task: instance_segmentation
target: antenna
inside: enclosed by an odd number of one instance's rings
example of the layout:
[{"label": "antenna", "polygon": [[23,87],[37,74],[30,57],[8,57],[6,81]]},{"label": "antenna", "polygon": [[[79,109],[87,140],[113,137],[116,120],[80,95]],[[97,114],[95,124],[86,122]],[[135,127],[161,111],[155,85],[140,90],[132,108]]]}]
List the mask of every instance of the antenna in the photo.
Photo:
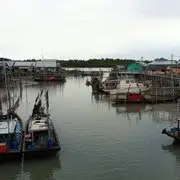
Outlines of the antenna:
[{"label": "antenna", "polygon": [[[43,65],[43,69],[44,83],[44,89],[46,89],[45,92],[46,106],[47,116],[48,130],[48,139],[50,139],[50,129],[49,114],[49,96],[48,89],[46,85],[45,74],[44,64],[44,60],[42,48],[41,49],[41,54]],[[42,96],[42,93],[41,94]]]},{"label": "antenna", "polygon": [[41,55],[43,68],[43,73],[44,71],[44,62],[43,51],[41,47]]},{"label": "antenna", "polygon": [[173,61],[173,54],[171,54],[171,61]]}]

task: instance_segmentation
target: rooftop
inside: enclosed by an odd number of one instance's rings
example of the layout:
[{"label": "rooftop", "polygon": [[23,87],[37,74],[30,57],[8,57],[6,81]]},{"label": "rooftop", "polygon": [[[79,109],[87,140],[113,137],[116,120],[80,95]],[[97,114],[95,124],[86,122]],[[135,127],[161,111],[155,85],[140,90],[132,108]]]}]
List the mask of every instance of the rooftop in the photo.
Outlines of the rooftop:
[{"label": "rooftop", "polygon": [[35,66],[38,67],[44,67],[47,68],[45,67],[49,68],[47,67],[52,68],[56,68],[56,61],[52,61],[48,60],[50,61],[45,60],[43,61],[37,61]]},{"label": "rooftop", "polygon": [[161,65],[150,64],[147,68],[147,70],[166,70],[166,68],[170,65],[164,64],[165,65],[159,64]]},{"label": "rooftop", "polygon": [[168,65],[177,64],[178,62],[174,60],[155,60],[149,64],[154,65]]},{"label": "rooftop", "polygon": [[13,66],[16,67],[28,67],[35,66],[35,63],[37,62],[25,61],[15,61]]}]

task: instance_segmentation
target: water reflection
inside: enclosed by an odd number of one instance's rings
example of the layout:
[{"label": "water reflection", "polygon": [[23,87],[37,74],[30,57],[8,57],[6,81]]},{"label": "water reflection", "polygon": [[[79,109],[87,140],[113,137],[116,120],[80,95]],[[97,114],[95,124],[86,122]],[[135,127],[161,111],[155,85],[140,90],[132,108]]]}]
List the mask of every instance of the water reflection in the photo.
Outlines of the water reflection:
[{"label": "water reflection", "polygon": [[95,94],[97,95],[92,95],[92,102],[94,102],[98,104],[101,103],[107,103],[109,107],[113,107],[116,111],[115,111],[117,115],[123,115],[127,117],[129,120],[131,114],[132,116],[137,115],[136,119],[141,119],[141,118],[143,114],[147,114],[148,116],[152,117],[152,120],[156,122],[168,121],[172,122],[170,121],[177,119],[180,115],[179,107],[177,107],[177,104],[158,104],[154,105],[140,104],[125,104],[113,105],[112,102],[116,97],[117,96],[99,95]]},{"label": "water reflection", "polygon": [[25,160],[23,168],[23,178],[21,179],[39,180],[54,180],[55,178],[56,172],[61,170],[61,162],[59,157],[58,155],[55,157],[33,159],[29,160],[28,158],[27,162],[25,158]]},{"label": "water reflection", "polygon": [[17,180],[17,179],[19,180],[21,176],[21,162],[14,161],[16,162],[8,162],[0,164],[0,179],[5,180]]},{"label": "water reflection", "polygon": [[63,83],[59,82],[49,82],[43,83],[45,82],[38,82],[40,83],[35,84],[37,83],[29,85],[28,87],[31,88],[41,89],[48,88],[51,90],[57,91],[58,90],[62,92],[64,91],[65,85],[67,83],[61,82]]},{"label": "water reflection", "polygon": [[105,102],[111,103],[116,97],[116,95],[110,95],[112,96],[101,94],[92,94],[92,101],[95,101],[96,103]]},{"label": "water reflection", "polygon": [[179,164],[180,162],[180,144],[174,141],[172,144],[168,145],[162,145],[162,149],[165,151],[169,152],[170,153],[176,157],[176,160]]},{"label": "water reflection", "polygon": [[144,104],[136,104],[138,105],[130,104],[122,105],[124,104],[120,105],[117,105],[112,107],[116,108],[116,112],[117,114],[128,113],[144,113],[149,112],[153,110],[153,106],[149,106]]}]

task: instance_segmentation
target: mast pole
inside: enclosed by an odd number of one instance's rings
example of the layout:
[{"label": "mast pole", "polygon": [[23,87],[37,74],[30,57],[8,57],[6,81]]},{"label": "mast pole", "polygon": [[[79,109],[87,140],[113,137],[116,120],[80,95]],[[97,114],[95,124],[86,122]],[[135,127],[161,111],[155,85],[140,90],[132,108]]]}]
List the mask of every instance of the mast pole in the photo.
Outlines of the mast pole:
[{"label": "mast pole", "polygon": [[[49,100],[48,89],[47,87],[45,92],[46,106],[46,111],[47,117],[48,131],[48,140],[50,137],[50,132],[49,117]],[[47,77],[44,66],[44,60],[42,48],[41,49],[41,54],[43,67],[43,71],[44,83],[44,88],[46,84],[46,77]]]},{"label": "mast pole", "polygon": [[0,116],[3,115],[2,104],[2,99],[0,95]]},{"label": "mast pole", "polygon": [[4,70],[5,84],[6,90],[7,104],[7,117],[8,131],[8,147],[10,142],[9,141],[10,137],[9,130],[9,122],[10,118],[9,113],[11,105],[10,102],[9,92],[9,88],[7,80],[6,65],[5,61],[3,64],[4,64]]},{"label": "mast pole", "polygon": [[48,131],[48,139],[50,139],[50,130],[49,117],[49,98],[48,91],[47,89],[45,94],[46,96],[46,109],[47,117]]}]

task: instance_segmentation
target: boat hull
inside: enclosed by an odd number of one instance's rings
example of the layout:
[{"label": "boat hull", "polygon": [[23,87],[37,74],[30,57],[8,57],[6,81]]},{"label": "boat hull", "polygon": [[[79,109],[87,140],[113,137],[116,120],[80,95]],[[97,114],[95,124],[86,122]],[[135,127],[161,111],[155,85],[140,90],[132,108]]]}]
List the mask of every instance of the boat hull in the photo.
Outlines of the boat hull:
[{"label": "boat hull", "polygon": [[170,137],[174,139],[174,141],[180,143],[180,137],[179,134],[180,136],[180,131],[178,131],[179,135],[175,134],[174,132],[168,131],[167,131],[166,127],[164,130],[163,128],[162,134],[165,134]]},{"label": "boat hull", "polygon": [[13,116],[18,119],[19,122],[21,126],[21,133],[19,145],[19,148],[15,150],[11,149],[6,151],[7,152],[0,152],[0,161],[6,160],[4,161],[13,160],[17,160],[21,159],[22,155],[22,146],[24,134],[23,128],[23,124],[22,120],[18,114],[14,113],[13,112]]},{"label": "boat hull", "polygon": [[141,92],[145,92],[149,90],[151,88],[142,88],[141,90],[138,88],[133,88],[128,91],[128,88],[123,88],[119,89],[115,89],[107,90],[102,90],[105,92],[111,95],[122,94],[127,94],[128,92],[131,93],[137,93],[141,91]]},{"label": "boat hull", "polygon": [[116,99],[112,102],[113,106],[115,104],[156,104],[165,103],[178,102],[176,101],[180,98],[179,97],[177,94],[175,97],[168,98],[164,96],[165,97],[148,97],[148,100],[145,95],[140,93],[128,93],[125,95],[121,95],[121,97],[120,99],[117,95],[117,99]]},{"label": "boat hull", "polygon": [[29,151],[23,151],[24,155],[25,158],[40,157],[55,156],[58,152],[58,150],[59,152],[61,148],[59,147],[55,148],[46,150],[45,149],[39,150],[37,149]]},{"label": "boat hull", "polygon": [[127,101],[124,99],[119,99],[121,100],[116,100],[112,102],[112,105],[119,104],[161,104],[176,102],[177,100],[176,99],[162,100],[149,100],[135,101]]}]

